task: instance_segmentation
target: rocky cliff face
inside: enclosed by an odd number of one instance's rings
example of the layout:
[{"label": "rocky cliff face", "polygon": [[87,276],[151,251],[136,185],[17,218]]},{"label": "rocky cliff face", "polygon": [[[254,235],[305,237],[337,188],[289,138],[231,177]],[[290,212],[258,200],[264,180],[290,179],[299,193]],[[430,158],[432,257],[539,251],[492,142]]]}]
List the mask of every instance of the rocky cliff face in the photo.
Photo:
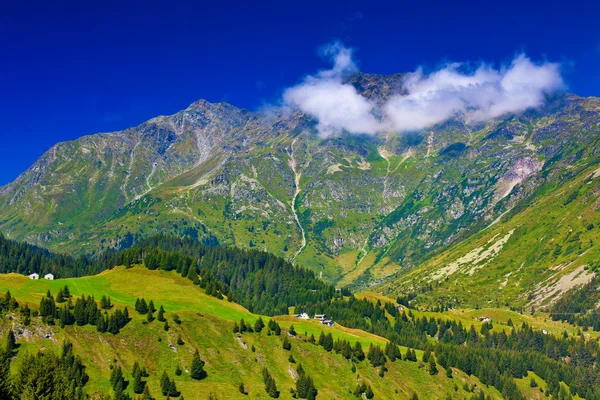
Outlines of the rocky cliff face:
[{"label": "rocky cliff face", "polygon": [[[199,101],[175,115],[156,118],[124,131],[89,136],[54,146],[14,182],[0,189],[0,229],[8,236],[55,249],[89,253],[106,247],[126,245],[137,235],[145,236],[158,232],[178,234],[240,246],[264,249],[294,260],[323,273],[324,278],[342,284],[375,282],[417,265],[435,253],[479,231],[532,194],[542,183],[560,176],[598,139],[599,99],[563,96],[550,99],[546,107],[472,126],[457,119],[418,133],[400,135],[352,136],[348,134],[321,140],[315,130],[315,121],[302,114],[274,110],[252,113],[224,103],[215,104]],[[399,91],[400,76],[360,75],[349,80],[364,96],[380,101]]]}]

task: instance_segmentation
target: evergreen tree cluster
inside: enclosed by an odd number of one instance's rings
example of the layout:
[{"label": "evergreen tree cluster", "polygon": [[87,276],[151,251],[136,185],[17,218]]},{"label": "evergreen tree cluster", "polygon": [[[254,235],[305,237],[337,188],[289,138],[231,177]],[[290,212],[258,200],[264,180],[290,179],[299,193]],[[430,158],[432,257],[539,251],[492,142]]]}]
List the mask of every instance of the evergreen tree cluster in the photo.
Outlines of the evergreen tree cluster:
[{"label": "evergreen tree cluster", "polygon": [[102,333],[107,332],[114,334],[118,334],[122,328],[126,326],[130,319],[127,307],[122,309],[117,309],[109,315],[107,311],[103,311],[98,305],[93,297],[89,296],[87,298],[83,295],[76,299],[72,312],[69,303],[61,308],[58,313],[61,326],[77,324],[79,326],[92,325],[96,326],[97,331]]},{"label": "evergreen tree cluster", "polygon": [[[91,325],[96,326],[97,331],[102,333],[107,332],[117,335],[120,331],[130,320],[127,308],[122,309],[117,309],[109,315],[107,311],[103,311],[98,305],[93,297],[89,296],[88,297],[82,296],[76,300],[74,305],[67,286],[59,291],[63,298],[63,305],[59,307],[50,291],[40,300],[39,314],[43,321],[51,325],[58,321],[61,327],[77,324],[79,326]],[[27,308],[22,310],[26,319],[29,318],[30,310]]]},{"label": "evergreen tree cluster", "polygon": [[303,370],[301,363],[297,368],[298,377],[296,381],[296,396],[299,398],[304,399],[315,400],[318,394],[318,391],[315,387],[312,378]]},{"label": "evergreen tree cluster", "polygon": [[59,289],[59,290],[56,297],[56,302],[59,303],[63,303],[72,297],[69,288],[65,285],[63,288]]},{"label": "evergreen tree cluster", "polygon": [[7,346],[0,350],[0,398],[8,400],[29,399],[70,400],[84,400],[83,389],[89,378],[79,356],[74,356],[72,344],[68,342],[63,343],[60,357],[51,351],[41,351],[35,355],[25,355],[20,365],[11,373],[11,363],[16,347],[13,334],[10,330],[7,337]]},{"label": "evergreen tree cluster", "polygon": [[278,398],[280,394],[280,393],[277,388],[276,383],[274,379],[271,375],[267,368],[263,368],[263,379],[265,386],[265,390],[268,395],[273,398]]},{"label": "evergreen tree cluster", "polygon": [[147,372],[145,367],[138,365],[140,364],[136,361],[133,366],[132,371],[133,385],[133,389],[134,393],[143,395],[144,391],[148,392],[146,382],[142,379],[149,376]]},{"label": "evergreen tree cluster", "polygon": [[113,389],[114,395],[114,400],[131,400],[131,398],[125,391],[129,384],[129,382],[124,378],[123,371],[120,365],[115,365],[111,371],[110,382]]},{"label": "evergreen tree cluster", "polygon": [[281,334],[281,329],[279,325],[276,320],[271,319],[268,323],[269,334],[272,333],[278,336]]},{"label": "evergreen tree cluster", "polygon": [[371,363],[373,367],[384,367],[386,362],[386,357],[384,353],[379,346],[375,346],[371,344],[369,348],[369,350],[367,354],[367,358]]},{"label": "evergreen tree cluster", "polygon": [[161,391],[163,396],[172,397],[176,397],[180,395],[179,391],[177,389],[176,384],[174,378],[170,380],[168,374],[164,371],[160,379],[160,383]]}]

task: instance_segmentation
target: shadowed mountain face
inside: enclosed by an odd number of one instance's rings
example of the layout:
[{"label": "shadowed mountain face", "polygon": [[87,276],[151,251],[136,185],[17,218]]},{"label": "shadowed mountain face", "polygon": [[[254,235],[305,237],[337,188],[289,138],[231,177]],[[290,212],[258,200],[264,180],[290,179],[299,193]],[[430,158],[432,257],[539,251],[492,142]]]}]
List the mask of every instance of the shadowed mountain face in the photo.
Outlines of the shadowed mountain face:
[{"label": "shadowed mountain face", "polygon": [[[476,233],[510,210],[513,215],[544,196],[540,188],[566,183],[598,161],[600,99],[568,95],[550,98],[543,108],[478,124],[453,120],[419,133],[396,135],[383,133],[375,136],[342,135],[326,139],[317,137],[314,120],[304,115],[275,109],[254,113],[224,103],[212,104],[201,100],[173,116],[158,117],[125,131],[87,136],[54,146],[14,182],[0,189],[0,229],[10,238],[24,240],[56,250],[90,253],[106,247],[127,245],[136,237],[162,232],[215,240],[225,244],[265,249],[323,273],[323,278],[341,284],[378,282],[412,269]],[[401,75],[385,76],[360,74],[349,80],[362,95],[381,102],[399,91]]]}]

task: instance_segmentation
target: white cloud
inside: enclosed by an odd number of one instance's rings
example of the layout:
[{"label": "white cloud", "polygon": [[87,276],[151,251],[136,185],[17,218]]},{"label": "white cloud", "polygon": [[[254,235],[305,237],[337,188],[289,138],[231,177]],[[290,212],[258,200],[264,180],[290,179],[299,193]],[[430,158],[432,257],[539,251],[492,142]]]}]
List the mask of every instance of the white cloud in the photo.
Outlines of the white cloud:
[{"label": "white cloud", "polygon": [[343,130],[352,133],[366,133],[373,134],[380,130],[382,125],[373,115],[376,104],[360,95],[352,85],[342,83],[343,77],[358,71],[357,67],[352,59],[352,51],[337,42],[323,49],[323,54],[331,58],[333,65],[332,69],[321,71],[314,75],[306,77],[302,83],[285,91],[283,95],[284,104],[299,109],[306,114],[310,115],[319,121],[317,128],[321,136],[328,136]]},{"label": "white cloud", "polygon": [[[284,91],[284,104],[294,107],[318,120],[318,129],[321,135],[326,136],[340,132],[375,134],[384,130],[397,132],[421,130],[457,116],[464,116],[467,121],[483,121],[509,113],[517,113],[543,104],[545,95],[564,88],[559,65],[554,63],[534,63],[524,55],[517,56],[509,66],[496,69],[491,66],[483,64],[474,70],[465,72],[460,63],[449,64],[430,74],[425,74],[421,68],[406,75],[403,81],[403,94],[392,96],[378,111],[376,103],[360,95],[352,85],[343,83],[343,77],[358,71],[352,57],[352,51],[337,42],[324,49],[324,54],[330,57],[333,63],[332,69],[319,72],[304,79],[302,83]],[[383,116],[376,119],[375,114]]]},{"label": "white cloud", "polygon": [[392,129],[396,131],[418,130],[426,128],[458,115],[464,115],[468,121],[483,121],[509,113],[517,113],[543,104],[545,95],[564,88],[564,84],[559,72],[559,65],[553,63],[535,64],[523,54],[514,59],[509,67],[497,70],[487,65],[482,65],[471,73],[460,72],[460,64],[451,64],[427,76],[421,70],[408,74],[402,84],[408,95],[400,96],[393,96],[384,107]]}]

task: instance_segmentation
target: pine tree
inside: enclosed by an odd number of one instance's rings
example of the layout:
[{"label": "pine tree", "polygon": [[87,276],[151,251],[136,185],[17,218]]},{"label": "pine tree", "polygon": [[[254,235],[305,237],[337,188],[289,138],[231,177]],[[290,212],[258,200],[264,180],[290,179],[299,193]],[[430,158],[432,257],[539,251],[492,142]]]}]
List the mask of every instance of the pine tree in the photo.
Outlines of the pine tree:
[{"label": "pine tree", "polygon": [[198,283],[199,285],[199,280],[197,272],[196,267],[195,265],[192,265],[189,269],[187,276],[187,278],[191,280],[193,284],[197,285]]},{"label": "pine tree", "polygon": [[287,336],[285,336],[283,342],[282,346],[284,350],[291,350],[291,344]]},{"label": "pine tree", "polygon": [[190,373],[190,376],[194,379],[199,380],[203,378],[204,376],[204,367],[205,363],[201,359],[198,350],[196,350],[193,357]]},{"label": "pine tree", "polygon": [[155,318],[153,314],[150,312],[148,312],[147,315],[147,322],[149,323],[153,322]]},{"label": "pine tree", "polygon": [[7,354],[12,356],[12,355],[14,351],[17,347],[16,340],[14,333],[12,329],[9,329],[6,339],[5,350]]},{"label": "pine tree", "polygon": [[423,361],[425,363],[429,362],[429,359],[431,355],[431,350],[428,345],[423,354],[422,362]]},{"label": "pine tree", "polygon": [[121,367],[116,365],[111,372],[110,381],[112,386],[115,393],[115,399],[124,400],[129,398],[129,396],[125,394],[124,390],[126,389],[127,385],[127,381],[124,379]]},{"label": "pine tree", "polygon": [[132,376],[134,376],[139,373],[141,373],[141,369],[138,362],[136,360],[132,368]]},{"label": "pine tree", "polygon": [[163,327],[164,331],[169,331],[170,327],[168,323],[169,322],[165,320],[164,322],[164,326]]},{"label": "pine tree", "polygon": [[153,300],[150,300],[149,304],[148,305],[148,312],[152,314],[156,312],[156,309],[154,305]]},{"label": "pine tree", "polygon": [[117,400],[130,400],[130,397],[124,391],[124,386],[123,381],[119,381],[113,389],[114,391],[114,399]]},{"label": "pine tree", "polygon": [[333,337],[331,333],[330,333],[326,335],[325,336],[323,342],[323,347],[326,351],[330,352],[333,348],[334,340],[333,342]]},{"label": "pine tree", "polygon": [[538,385],[535,379],[532,377],[530,381],[530,387],[534,388],[537,387],[538,387]]},{"label": "pine tree", "polygon": [[59,289],[59,290],[56,297],[56,302],[58,303],[62,303],[66,301],[63,290],[61,289]]},{"label": "pine tree", "polygon": [[245,387],[244,386],[243,382],[240,382],[240,383],[238,387],[239,392],[242,394],[246,395]]},{"label": "pine tree", "polygon": [[84,297],[77,299],[75,305],[74,312],[75,322],[76,322],[78,326],[83,326],[87,324],[88,322],[88,316],[86,310],[86,302],[87,302]]},{"label": "pine tree", "polygon": [[98,332],[103,333],[107,331],[108,329],[108,321],[106,317],[101,314],[100,314],[97,319],[96,324],[96,328]]},{"label": "pine tree", "polygon": [[365,392],[365,397],[368,399],[373,399],[374,395],[373,391],[372,390],[371,386],[368,386]]},{"label": "pine tree", "polygon": [[407,361],[416,362],[417,360],[416,351],[410,348],[407,351],[405,358]]},{"label": "pine tree", "polygon": [[296,391],[298,398],[315,399],[318,393],[314,385],[312,378],[303,372],[302,375],[301,373],[296,381]]},{"label": "pine tree", "polygon": [[100,301],[100,308],[105,309],[110,309],[112,306],[110,299],[110,297],[102,296],[101,300]]},{"label": "pine tree", "polygon": [[169,387],[168,396],[172,396],[175,397],[179,395],[180,393],[178,392],[174,378],[169,382]]},{"label": "pine tree", "polygon": [[119,333],[119,327],[117,321],[115,317],[115,313],[113,313],[108,319],[107,330],[108,332],[113,334],[114,335]]},{"label": "pine tree", "polygon": [[263,378],[265,386],[265,390],[270,397],[274,398],[278,398],[279,396],[279,392],[277,389],[276,383],[274,379],[270,374],[268,370],[269,369],[264,368],[263,371]]},{"label": "pine tree", "polygon": [[137,300],[135,308],[138,313],[143,315],[147,313],[148,313],[148,307],[146,302],[144,298],[142,298]]},{"label": "pine tree", "polygon": [[12,389],[10,368],[11,358],[12,355],[6,351],[0,349],[0,399],[12,399]]},{"label": "pine tree", "polygon": [[361,343],[357,341],[353,349],[353,356],[359,361],[360,361],[364,360],[365,356]]},{"label": "pine tree", "polygon": [[139,372],[133,374],[133,389],[134,393],[139,394],[140,394],[144,391],[145,383],[142,379],[141,371],[137,371]]},{"label": "pine tree", "polygon": [[430,375],[435,375],[439,372],[438,371],[434,355],[432,353],[429,358],[429,371]]},{"label": "pine tree", "polygon": [[161,376],[160,381],[161,391],[163,395],[164,396],[168,396],[170,391],[170,381],[166,371],[163,371],[163,373]]},{"label": "pine tree", "polygon": [[165,311],[162,305],[161,305],[157,315],[157,320],[161,322],[166,322],[166,320],[164,316]]},{"label": "pine tree", "polygon": [[254,325],[254,331],[258,333],[260,333],[264,327],[265,326],[263,321],[261,317],[260,316]]},{"label": "pine tree", "polygon": [[141,397],[140,400],[154,400],[154,399],[151,395],[149,390],[148,385],[144,385],[144,389]]}]

